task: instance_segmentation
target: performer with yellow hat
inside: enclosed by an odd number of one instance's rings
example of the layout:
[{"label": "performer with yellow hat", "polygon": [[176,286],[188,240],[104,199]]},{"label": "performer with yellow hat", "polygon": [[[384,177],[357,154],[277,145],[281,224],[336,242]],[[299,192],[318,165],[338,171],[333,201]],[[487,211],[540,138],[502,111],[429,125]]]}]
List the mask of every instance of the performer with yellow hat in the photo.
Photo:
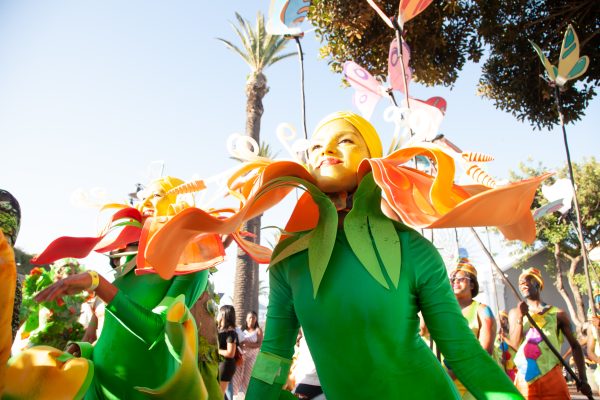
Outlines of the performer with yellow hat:
[{"label": "performer with yellow hat", "polygon": [[[454,294],[460,306],[463,315],[467,321],[469,327],[479,341],[481,347],[491,355],[493,351],[496,332],[496,325],[494,317],[490,307],[473,299],[479,293],[479,287],[476,268],[470,263],[468,258],[465,257],[460,259],[456,267],[451,273],[450,280]],[[473,399],[473,397],[456,377],[452,371],[451,366],[445,361],[445,363],[454,382],[463,399]]]},{"label": "performer with yellow hat", "polygon": [[[475,397],[483,399],[505,399],[520,398],[517,390],[497,364],[486,353],[470,330],[449,284],[445,266],[438,252],[428,240],[405,224],[417,227],[497,226],[506,237],[528,241],[535,240],[535,226],[529,209],[537,186],[546,176],[509,184],[497,190],[480,186],[465,188],[454,184],[454,160],[434,144],[425,143],[402,149],[382,158],[381,142],[374,128],[360,116],[346,111],[327,116],[318,126],[308,148],[308,166],[288,161],[247,163],[229,179],[229,188],[242,201],[239,210],[229,218],[219,219],[202,210],[190,208],[174,216],[149,242],[143,254],[149,263],[168,278],[186,244],[201,233],[230,234],[245,221],[273,207],[296,186],[305,192],[299,199],[270,260],[270,299],[264,340],[254,368],[246,399],[278,399],[287,377],[299,326],[303,328],[325,395],[332,399],[419,398],[459,399],[460,395],[432,353],[418,336],[420,311],[433,338],[456,374]],[[435,177],[405,165],[418,155],[430,158],[437,166]]]},{"label": "performer with yellow hat", "polygon": [[[280,261],[281,247],[275,250],[270,269],[270,296],[265,337],[254,368],[246,399],[276,399],[286,377],[299,324],[303,328],[325,395],[334,399],[409,398],[421,399],[432,398],[457,399],[458,394],[432,353],[417,335],[419,324],[417,313],[421,311],[434,339],[445,356],[456,365],[457,373],[479,398],[518,398],[515,389],[497,365],[486,355],[469,329],[452,294],[443,262],[432,244],[415,231],[402,224],[393,223],[380,211],[381,193],[369,174],[359,180],[358,167],[362,159],[381,157],[381,144],[373,127],[358,115],[344,112],[332,114],[319,124],[311,140],[308,169],[316,181],[316,185],[335,205],[337,211],[332,233],[321,239],[334,241],[330,260],[320,275],[311,268],[312,260],[311,250],[298,252]],[[373,244],[371,250],[375,260],[374,265],[365,257]],[[299,242],[312,233],[308,232],[299,233]],[[385,235],[386,244],[377,243]],[[384,260],[379,263],[376,253]]]},{"label": "performer with yellow hat", "polygon": [[542,339],[538,331],[529,324],[528,320],[523,318],[528,311],[536,323],[548,338],[555,348],[560,349],[564,337],[570,344],[581,382],[587,385],[586,373],[582,349],[571,328],[571,320],[566,312],[542,301],[541,295],[544,285],[544,281],[540,270],[536,268],[528,268],[519,275],[519,290],[526,300],[521,302],[509,312],[510,328],[509,344],[517,350],[515,361],[518,371],[515,383],[525,399],[566,399],[570,398],[565,379],[562,374],[562,367],[560,362]]}]

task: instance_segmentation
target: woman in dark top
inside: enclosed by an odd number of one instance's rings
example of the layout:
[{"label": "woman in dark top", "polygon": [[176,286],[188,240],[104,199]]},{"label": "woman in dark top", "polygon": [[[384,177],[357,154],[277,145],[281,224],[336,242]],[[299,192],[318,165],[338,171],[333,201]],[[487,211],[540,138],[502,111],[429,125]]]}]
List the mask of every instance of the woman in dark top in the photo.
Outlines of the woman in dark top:
[{"label": "woman in dark top", "polygon": [[219,364],[220,386],[224,393],[235,372],[236,368],[235,356],[239,341],[235,328],[235,320],[236,320],[234,307],[230,305],[225,305],[220,308],[217,318],[219,341],[219,353],[224,359]]}]

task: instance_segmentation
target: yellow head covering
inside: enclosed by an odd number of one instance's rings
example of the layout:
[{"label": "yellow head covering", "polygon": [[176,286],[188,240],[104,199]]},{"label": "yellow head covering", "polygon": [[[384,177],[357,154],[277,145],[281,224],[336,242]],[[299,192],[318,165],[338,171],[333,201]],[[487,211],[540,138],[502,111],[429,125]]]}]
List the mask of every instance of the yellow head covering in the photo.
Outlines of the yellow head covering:
[{"label": "yellow head covering", "polygon": [[169,193],[170,190],[185,183],[180,179],[169,176],[161,177],[154,180],[143,189],[141,193],[143,201],[138,205],[138,209],[142,210],[143,207],[145,207],[149,200],[155,196],[154,191],[162,191],[162,197],[155,206],[157,215],[165,216],[174,214],[180,210],[176,207],[177,193]]},{"label": "yellow head covering", "polygon": [[544,283],[540,270],[532,267],[527,269],[520,274],[519,279],[519,280],[524,277],[529,276],[533,277],[540,285],[540,290],[543,290],[544,284]]},{"label": "yellow head covering", "polygon": [[364,139],[370,154],[370,158],[379,158],[383,156],[383,153],[381,141],[375,129],[372,124],[362,117],[354,113],[346,111],[340,111],[331,114],[322,119],[317,126],[314,132],[316,132],[324,125],[335,120],[342,119],[353,125]]},{"label": "yellow head covering", "polygon": [[461,258],[458,263],[457,266],[454,271],[463,271],[471,274],[477,277],[477,271],[473,265],[470,262],[468,258]]}]

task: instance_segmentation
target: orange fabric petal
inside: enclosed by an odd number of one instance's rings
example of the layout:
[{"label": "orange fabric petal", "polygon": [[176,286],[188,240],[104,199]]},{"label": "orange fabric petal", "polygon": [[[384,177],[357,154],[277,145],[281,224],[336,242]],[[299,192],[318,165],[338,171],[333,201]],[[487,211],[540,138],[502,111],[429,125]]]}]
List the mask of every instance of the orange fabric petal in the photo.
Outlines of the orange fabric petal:
[{"label": "orange fabric petal", "polygon": [[[464,187],[453,184],[454,174],[453,159],[432,145],[422,145],[418,147],[402,149],[382,159],[372,159],[362,163],[359,168],[359,176],[363,177],[371,168],[375,180],[382,189],[391,208],[406,223],[417,228],[436,228],[486,226],[497,226],[508,240],[521,240],[530,243],[535,239],[535,224],[531,214],[530,207],[538,185],[551,174],[546,174],[530,179],[491,189],[481,185],[469,185]],[[402,165],[416,155],[424,155],[435,161],[439,172],[435,177]]]},{"label": "orange fabric petal", "polygon": [[[299,232],[312,229],[317,226],[319,218],[319,212],[318,207],[308,192],[305,192],[299,199],[295,207],[285,228],[285,231],[290,232]],[[282,238],[283,239],[288,235],[283,235]]]},{"label": "orange fabric petal", "polygon": [[138,253],[136,260],[136,274],[158,273],[163,279],[169,279],[174,275],[179,275],[186,274],[210,268],[220,263],[224,260],[225,252],[220,235],[211,233],[199,234],[185,245],[173,270],[166,271],[162,269],[153,267],[143,256],[145,250],[149,241],[172,217],[158,217],[156,218],[147,218],[143,227],[139,242]]},{"label": "orange fabric petal", "polygon": [[468,199],[463,202],[450,212],[424,228],[468,227],[475,226],[496,226],[508,240],[521,240],[527,243],[531,243],[535,240],[536,234],[535,224],[530,208],[537,189],[541,182],[553,174],[547,173],[537,177],[513,183],[483,192]]},{"label": "orange fabric petal", "polygon": [[240,234],[236,232],[232,234],[233,238],[236,242],[242,249],[245,252],[256,262],[260,264],[269,264],[272,252],[271,250],[265,247],[248,240],[242,238]]},{"label": "orange fabric petal", "polygon": [[200,234],[205,233],[231,234],[239,230],[243,222],[261,214],[281,201],[292,189],[292,185],[281,185],[274,188],[266,186],[274,179],[289,176],[294,176],[310,181],[314,181],[312,177],[304,167],[294,162],[288,161],[279,161],[266,166],[257,181],[258,187],[238,212],[228,218],[218,218],[200,209],[194,208],[189,208],[176,215],[150,238],[144,252],[140,252],[147,262],[154,266],[162,277],[170,277],[175,273],[178,260],[188,243]]}]

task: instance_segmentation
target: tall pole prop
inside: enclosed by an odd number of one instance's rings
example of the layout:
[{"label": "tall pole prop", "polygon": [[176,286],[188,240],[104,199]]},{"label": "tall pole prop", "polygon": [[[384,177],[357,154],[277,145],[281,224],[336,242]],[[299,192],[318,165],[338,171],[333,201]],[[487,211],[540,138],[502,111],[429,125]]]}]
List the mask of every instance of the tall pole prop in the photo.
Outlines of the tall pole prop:
[{"label": "tall pole prop", "polygon": [[301,92],[301,102],[302,112],[303,130],[305,139],[308,140],[306,118],[305,90],[304,68],[303,55],[302,49],[300,41],[300,35],[294,36],[297,47],[300,65],[300,69],[301,75],[300,74]]},{"label": "tall pole prop", "polygon": [[593,316],[597,316],[597,311],[594,304],[593,292],[589,269],[589,261],[587,251],[584,240],[583,233],[582,222],[579,204],[577,197],[576,185],[573,170],[568,142],[567,134],[564,122],[564,116],[562,110],[560,98],[560,91],[558,85],[554,85],[555,101],[559,116],[559,120],[562,130],[565,149],[569,174],[570,179],[574,195],[573,198],[577,223],[577,229],[578,237],[581,247],[581,255],[583,259],[585,276],[587,285],[587,292],[589,299],[589,307],[591,310]]},{"label": "tall pole prop", "polygon": [[561,47],[558,67],[551,64],[544,54],[541,48],[530,40],[530,42],[545,68],[548,79],[543,76],[542,77],[550,86],[554,88],[555,101],[560,123],[562,130],[570,179],[574,195],[574,202],[577,221],[577,229],[578,237],[581,247],[581,254],[583,259],[590,307],[594,316],[598,315],[593,302],[593,291],[589,271],[589,265],[587,251],[584,241],[581,216],[577,195],[575,182],[565,126],[564,121],[560,98],[560,91],[566,84],[570,80],[576,79],[585,73],[589,65],[589,57],[585,56],[580,57],[579,53],[579,41],[576,33],[573,27],[569,24],[565,32]]}]

